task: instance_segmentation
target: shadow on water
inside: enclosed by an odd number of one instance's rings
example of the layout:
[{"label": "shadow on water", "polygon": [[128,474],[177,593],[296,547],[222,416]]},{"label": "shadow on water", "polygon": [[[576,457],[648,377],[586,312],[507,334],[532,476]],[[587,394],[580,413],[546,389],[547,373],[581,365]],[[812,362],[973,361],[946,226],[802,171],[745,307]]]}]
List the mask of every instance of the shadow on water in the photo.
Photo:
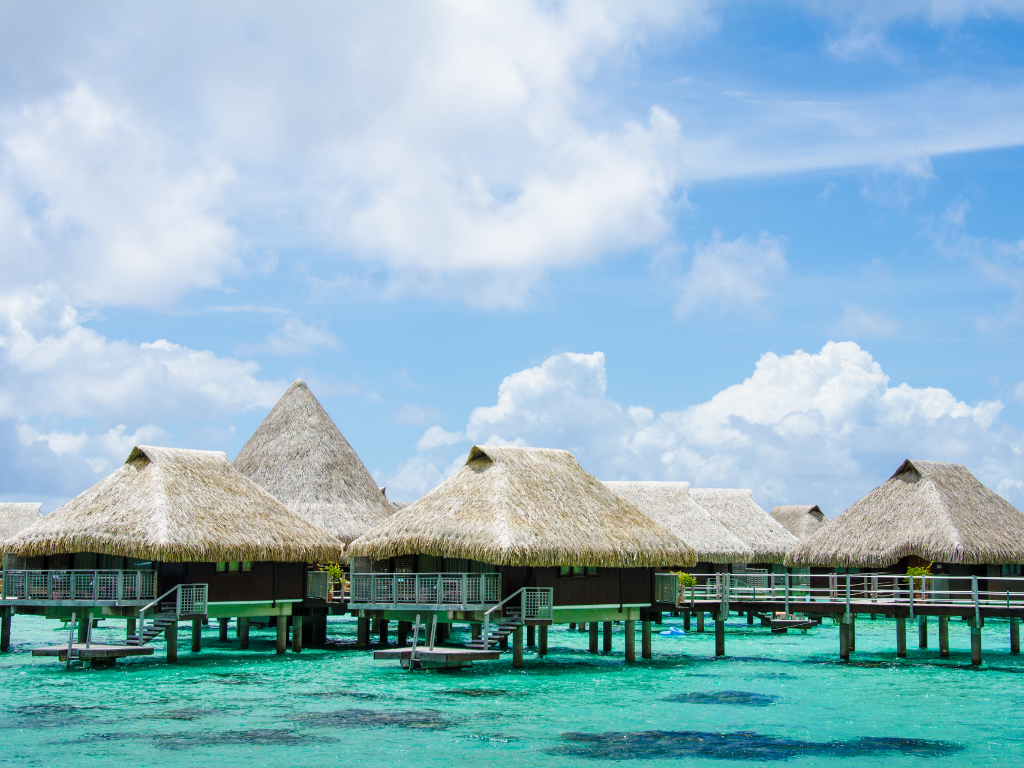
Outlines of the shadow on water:
[{"label": "shadow on water", "polygon": [[736,705],[741,706],[762,707],[774,704],[781,697],[750,692],[727,690],[719,691],[705,691],[681,693],[665,697],[661,700],[683,703]]},{"label": "shadow on water", "polygon": [[159,713],[141,716],[146,719],[161,720],[192,721],[204,717],[214,715],[223,714],[225,710],[221,709],[216,709],[196,707],[181,707],[183,708],[174,709]]},{"label": "shadow on water", "polygon": [[63,745],[76,744],[115,743],[133,741],[147,741],[161,749],[178,751],[205,747],[231,745],[256,746],[300,746],[314,744],[335,743],[336,739],[319,735],[306,734],[285,729],[245,729],[218,731],[197,730],[170,733],[104,732],[86,734],[70,740],[55,742]]},{"label": "shadow on water", "polygon": [[437,695],[486,698],[499,698],[518,697],[528,695],[526,692],[516,692],[500,689],[476,688],[466,688],[462,689],[451,689],[434,691]]},{"label": "shadow on water", "polygon": [[443,730],[455,724],[455,720],[444,717],[440,713],[428,710],[402,710],[394,711],[354,708],[327,712],[313,712],[294,715],[290,719],[305,726],[321,728],[331,727],[346,728],[392,726],[406,728],[428,730]]},{"label": "shadow on water", "polygon": [[775,761],[801,757],[854,757],[896,755],[908,755],[922,757],[943,757],[959,752],[964,747],[952,742],[902,738],[868,737],[844,741],[814,742],[778,737],[746,731],[719,733],[695,731],[644,731],[646,732],[565,733],[560,736],[566,742],[545,752],[563,757],[613,760],[668,759],[695,757],[737,760]]},{"label": "shadow on water", "polygon": [[293,694],[298,697],[323,699],[344,698],[352,698],[364,700],[374,700],[380,697],[376,694],[349,690],[335,690],[333,691],[328,691],[301,693]]},{"label": "shadow on water", "polygon": [[11,707],[8,712],[9,717],[19,722],[21,727],[36,728],[46,728],[80,722],[86,714],[107,710],[107,706],[79,706],[68,704],[30,704]]}]

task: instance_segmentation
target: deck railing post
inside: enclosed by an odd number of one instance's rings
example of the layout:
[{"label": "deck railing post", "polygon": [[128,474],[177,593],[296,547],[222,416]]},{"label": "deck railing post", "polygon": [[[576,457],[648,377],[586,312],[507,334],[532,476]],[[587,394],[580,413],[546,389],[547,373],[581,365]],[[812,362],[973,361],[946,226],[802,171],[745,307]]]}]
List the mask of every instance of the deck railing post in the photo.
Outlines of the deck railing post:
[{"label": "deck railing post", "polygon": [[846,607],[844,623],[848,624],[850,620],[851,586],[851,576],[848,572],[846,575]]},{"label": "deck railing post", "polygon": [[787,619],[790,614],[789,608],[790,596],[790,574],[786,573],[784,577],[785,591],[785,612]]},{"label": "deck railing post", "polygon": [[464,608],[467,603],[468,595],[467,586],[468,588],[468,576],[465,572],[462,575],[462,585],[461,583],[462,592],[461,596],[460,603]]},{"label": "deck railing post", "polygon": [[972,575],[972,593],[975,612],[975,616],[974,618],[976,627],[980,627],[980,611],[977,575]]},{"label": "deck railing post", "polygon": [[912,622],[914,618],[914,576],[909,576],[909,615]]}]

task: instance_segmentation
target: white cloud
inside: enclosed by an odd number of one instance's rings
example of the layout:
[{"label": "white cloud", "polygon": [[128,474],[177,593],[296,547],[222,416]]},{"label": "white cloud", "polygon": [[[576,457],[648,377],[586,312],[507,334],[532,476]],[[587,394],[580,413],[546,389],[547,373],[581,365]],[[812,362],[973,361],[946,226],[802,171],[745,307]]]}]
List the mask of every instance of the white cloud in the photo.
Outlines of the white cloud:
[{"label": "white cloud", "polygon": [[[747,380],[723,390],[704,403],[659,414],[642,407],[625,408],[608,396],[603,353],[554,355],[539,366],[511,374],[500,384],[496,404],[471,411],[464,440],[476,443],[497,442],[564,448],[574,452],[584,468],[603,479],[679,479],[698,485],[751,487],[762,504],[819,503],[833,516],[887,477],[907,457],[964,463],[993,488],[1004,489],[1014,501],[1017,487],[1011,481],[1024,471],[1024,454],[1015,448],[1023,439],[1019,432],[997,421],[1002,402],[965,403],[946,390],[932,387],[890,386],[889,378],[870,354],[853,342],[827,343],[819,353],[764,354]],[[403,467],[403,482],[412,483],[412,467],[435,482],[460,435],[433,427],[427,432],[452,438],[421,441],[419,456]]]},{"label": "white cloud", "polygon": [[88,441],[88,436],[84,432],[76,434],[53,431],[47,434],[43,434],[23,423],[19,428],[18,433],[19,438],[23,444],[28,445],[38,442],[45,442],[53,453],[59,457],[67,453],[77,454]]},{"label": "white cloud", "polygon": [[696,244],[689,272],[682,280],[681,294],[676,307],[677,315],[684,316],[703,311],[730,311],[755,309],[768,297],[770,285],[784,275],[788,266],[785,256],[784,240],[763,232],[756,241],[744,236],[728,242],[717,231],[710,242]]},{"label": "white cloud", "polygon": [[284,387],[278,382],[258,381],[254,376],[258,369],[257,363],[219,357],[211,352],[194,350],[163,340],[138,344],[109,339],[84,325],[61,292],[52,285],[0,297],[0,419],[16,419],[30,423],[37,419],[77,417],[127,419],[151,418],[186,414],[192,417],[236,413],[254,407],[271,407]]},{"label": "white cloud", "polygon": [[206,168],[183,167],[179,159],[170,157],[156,131],[139,127],[128,109],[114,107],[83,84],[61,95],[32,104],[0,125],[3,150],[0,183],[0,243],[6,248],[0,272],[9,289],[55,279],[75,302],[114,305],[167,305],[189,288],[218,286],[225,274],[238,271],[241,265],[235,255],[235,234],[219,209],[224,187],[233,175],[223,163]]},{"label": "white cloud", "polygon": [[861,192],[864,197],[896,209],[905,210],[912,199],[925,193],[929,184],[936,179],[930,158],[918,156],[901,158],[897,160],[884,163],[873,171],[871,178],[862,186]]},{"label": "white cloud", "polygon": [[307,354],[318,349],[327,349],[338,351],[342,348],[340,342],[327,330],[326,322],[307,324],[294,317],[288,317],[280,328],[269,335],[264,349],[276,355]]},{"label": "white cloud", "polygon": [[401,424],[420,425],[441,419],[442,414],[437,408],[420,406],[416,404],[404,403],[402,407],[392,412],[391,417],[397,423]]},{"label": "white cloud", "polygon": [[835,330],[840,336],[851,337],[891,337],[898,333],[902,327],[900,323],[887,317],[884,313],[869,310],[854,304],[848,304],[844,309],[843,314],[835,326]]},{"label": "white cloud", "polygon": [[422,451],[444,446],[451,445],[464,441],[466,437],[462,432],[448,432],[438,425],[433,425],[426,430],[424,434],[419,440],[417,444],[417,450]]}]

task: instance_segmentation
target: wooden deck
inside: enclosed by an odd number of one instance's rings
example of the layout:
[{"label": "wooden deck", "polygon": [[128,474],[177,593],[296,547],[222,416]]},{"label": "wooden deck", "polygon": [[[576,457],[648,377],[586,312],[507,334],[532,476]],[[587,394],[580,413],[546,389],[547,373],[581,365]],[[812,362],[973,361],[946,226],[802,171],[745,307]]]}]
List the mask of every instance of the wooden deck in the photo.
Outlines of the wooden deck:
[{"label": "wooden deck", "polygon": [[[149,646],[133,646],[90,643],[87,648],[86,643],[72,643],[71,648],[71,658],[86,661],[107,661],[112,662],[119,658],[134,656],[148,656],[154,654],[154,648]],[[32,649],[32,656],[56,657],[64,661],[68,654],[68,644]]]},{"label": "wooden deck", "polygon": [[[432,650],[425,647],[416,647],[416,654],[419,665],[413,668],[425,669],[456,669],[470,666],[474,661],[495,660],[500,659],[500,651],[469,648],[458,648],[436,647]],[[412,647],[384,649],[374,651],[374,660],[385,660],[398,659],[404,669],[409,669]]]}]

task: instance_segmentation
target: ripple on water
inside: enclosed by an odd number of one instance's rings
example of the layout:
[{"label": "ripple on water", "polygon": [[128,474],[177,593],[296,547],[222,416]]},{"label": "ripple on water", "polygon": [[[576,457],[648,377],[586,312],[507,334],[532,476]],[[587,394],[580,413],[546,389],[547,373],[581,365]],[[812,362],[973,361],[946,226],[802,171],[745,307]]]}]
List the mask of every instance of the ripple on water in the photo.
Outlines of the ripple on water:
[{"label": "ripple on water", "polygon": [[326,712],[312,712],[292,716],[292,720],[311,727],[337,727],[346,728],[391,726],[406,728],[430,730],[439,730],[447,728],[454,724],[453,720],[445,717],[436,712],[427,710],[377,710],[357,708]]},{"label": "ripple on water", "polygon": [[688,692],[671,695],[663,698],[662,700],[682,703],[731,705],[744,706],[768,706],[778,701],[780,697],[776,696],[749,692],[730,690],[722,690],[720,691],[708,691]]},{"label": "ripple on water", "polygon": [[435,692],[440,695],[469,697],[490,698],[518,696],[523,694],[515,693],[501,689],[475,688],[468,688],[464,689],[448,689]]},{"label": "ripple on water", "polygon": [[151,737],[155,746],[169,750],[180,750],[192,748],[236,745],[249,746],[298,746],[312,744],[332,743],[336,740],[318,735],[305,734],[285,729],[240,729],[220,731],[204,731],[198,730],[155,736]]},{"label": "ripple on water", "polygon": [[348,690],[334,690],[332,691],[326,691],[299,693],[294,694],[299,697],[324,699],[341,698],[352,698],[364,700],[374,700],[380,698],[377,694]]},{"label": "ripple on water", "polygon": [[673,759],[685,757],[701,757],[736,760],[776,761],[799,757],[847,757],[882,756],[889,754],[935,757],[947,756],[960,751],[962,746],[952,742],[904,738],[868,737],[843,741],[815,742],[779,737],[747,731],[720,733],[693,731],[644,731],[646,732],[565,733],[560,736],[566,743],[545,751],[550,754],[566,757],[610,760]]}]

